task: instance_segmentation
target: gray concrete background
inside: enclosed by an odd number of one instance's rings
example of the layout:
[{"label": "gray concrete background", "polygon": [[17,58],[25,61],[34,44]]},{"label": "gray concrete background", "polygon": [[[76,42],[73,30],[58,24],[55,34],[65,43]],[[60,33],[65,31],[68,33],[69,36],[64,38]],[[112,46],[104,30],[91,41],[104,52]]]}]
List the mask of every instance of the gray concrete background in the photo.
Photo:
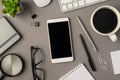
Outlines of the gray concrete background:
[{"label": "gray concrete background", "polygon": [[[117,32],[117,37],[118,35],[119,39],[117,42],[113,43],[109,38],[109,37],[102,36],[98,34],[95,33],[91,27],[90,22],[90,18],[93,11],[98,7],[104,5],[111,5],[115,7],[120,11],[120,0],[113,0],[106,2],[98,4],[88,7],[80,9],[67,13],[64,14],[60,12],[60,9],[57,0],[52,0],[51,4],[48,6],[44,8],[39,8],[34,4],[32,0],[21,0],[24,10],[22,13],[14,18],[7,17],[6,15],[1,12],[2,8],[1,3],[0,4],[0,17],[5,16],[6,16],[9,21],[17,30],[22,35],[22,39],[16,44],[4,53],[1,57],[9,53],[16,53],[22,56],[25,62],[25,69],[23,73],[18,76],[12,78],[6,77],[6,79],[4,80],[33,80],[31,64],[30,45],[37,46],[43,49],[45,53],[45,61],[41,66],[41,68],[44,68],[46,73],[46,80],[57,80],[66,73],[77,65],[82,62],[86,65],[87,69],[89,70],[96,80],[120,80],[120,76],[118,75],[114,75],[113,72],[110,54],[111,51],[119,50],[120,48],[120,31]],[[72,32],[72,36],[74,53],[74,61],[69,63],[53,64],[52,64],[50,60],[49,43],[48,35],[47,30],[46,21],[49,19],[56,18],[60,18],[62,17],[69,17],[70,19]],[[78,23],[78,22],[75,17],[77,16],[81,16],[80,17],[84,23],[88,31],[93,39],[99,50],[99,52],[94,52],[90,46],[84,33]],[[97,69],[96,73],[92,71],[87,60],[86,54],[84,50],[81,42],[79,36],[81,34],[83,34],[87,43],[92,57],[94,62]],[[109,64],[108,66],[109,70],[107,71],[100,68],[100,65],[98,59],[98,55],[102,55],[108,62]],[[32,23],[36,21],[39,21],[40,23],[40,27],[37,27],[31,26],[31,22]],[[34,14],[35,12],[38,16],[35,20],[31,19],[31,10]]]}]

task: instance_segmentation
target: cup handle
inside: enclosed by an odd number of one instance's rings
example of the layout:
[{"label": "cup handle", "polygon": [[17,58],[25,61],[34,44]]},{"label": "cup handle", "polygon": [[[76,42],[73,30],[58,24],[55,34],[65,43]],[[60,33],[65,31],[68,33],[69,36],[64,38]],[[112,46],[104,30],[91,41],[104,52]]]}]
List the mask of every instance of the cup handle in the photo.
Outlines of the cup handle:
[{"label": "cup handle", "polygon": [[118,40],[117,36],[114,34],[109,36],[112,41],[115,42]]}]

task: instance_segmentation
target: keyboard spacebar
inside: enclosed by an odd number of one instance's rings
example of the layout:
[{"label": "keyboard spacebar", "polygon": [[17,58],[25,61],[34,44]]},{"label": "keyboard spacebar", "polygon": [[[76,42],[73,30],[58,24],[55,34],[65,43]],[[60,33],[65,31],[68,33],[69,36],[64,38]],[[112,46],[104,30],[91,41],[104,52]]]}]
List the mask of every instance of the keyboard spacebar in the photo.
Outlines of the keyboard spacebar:
[{"label": "keyboard spacebar", "polygon": [[85,0],[86,4],[88,4],[100,1],[101,0]]},{"label": "keyboard spacebar", "polygon": [[61,0],[61,4],[71,3],[73,0]]}]

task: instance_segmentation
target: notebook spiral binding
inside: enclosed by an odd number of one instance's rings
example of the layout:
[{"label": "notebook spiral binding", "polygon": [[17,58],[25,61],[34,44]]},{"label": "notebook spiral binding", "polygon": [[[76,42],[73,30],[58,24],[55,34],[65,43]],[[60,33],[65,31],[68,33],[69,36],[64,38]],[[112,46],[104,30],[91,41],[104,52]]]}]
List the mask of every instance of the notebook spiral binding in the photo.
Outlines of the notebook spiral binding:
[{"label": "notebook spiral binding", "polygon": [[80,64],[74,68],[63,76],[60,80],[63,80],[73,72],[77,70],[79,67],[83,65],[84,64]]}]

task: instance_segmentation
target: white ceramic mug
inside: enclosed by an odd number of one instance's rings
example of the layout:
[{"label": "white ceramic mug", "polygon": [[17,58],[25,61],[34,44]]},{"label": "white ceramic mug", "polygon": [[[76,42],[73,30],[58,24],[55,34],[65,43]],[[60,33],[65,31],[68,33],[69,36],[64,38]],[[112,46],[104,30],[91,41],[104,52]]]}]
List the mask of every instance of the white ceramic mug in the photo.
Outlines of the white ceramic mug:
[{"label": "white ceramic mug", "polygon": [[[117,36],[114,34],[119,30],[120,26],[120,15],[119,11],[115,8],[111,6],[107,5],[103,5],[105,6],[101,6],[96,9],[92,14],[91,19],[91,25],[93,29],[96,33],[101,34],[99,35],[109,36],[112,41],[114,42],[118,40]],[[106,9],[110,10],[114,12],[117,18],[117,23],[115,27],[111,32],[107,33],[103,33],[97,30],[94,25],[93,20],[94,16],[96,13],[97,12],[102,9]],[[104,27],[108,27],[110,26],[106,26]]]}]

